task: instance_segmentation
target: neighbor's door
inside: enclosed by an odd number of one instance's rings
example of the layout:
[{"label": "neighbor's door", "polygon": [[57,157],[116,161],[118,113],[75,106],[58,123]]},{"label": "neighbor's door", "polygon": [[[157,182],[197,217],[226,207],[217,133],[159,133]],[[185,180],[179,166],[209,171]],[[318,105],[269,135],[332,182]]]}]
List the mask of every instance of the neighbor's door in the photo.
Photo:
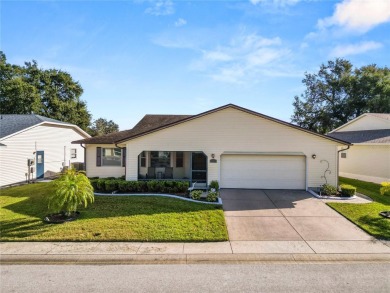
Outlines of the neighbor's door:
[{"label": "neighbor's door", "polygon": [[44,151],[37,151],[36,156],[36,177],[37,179],[44,178]]}]

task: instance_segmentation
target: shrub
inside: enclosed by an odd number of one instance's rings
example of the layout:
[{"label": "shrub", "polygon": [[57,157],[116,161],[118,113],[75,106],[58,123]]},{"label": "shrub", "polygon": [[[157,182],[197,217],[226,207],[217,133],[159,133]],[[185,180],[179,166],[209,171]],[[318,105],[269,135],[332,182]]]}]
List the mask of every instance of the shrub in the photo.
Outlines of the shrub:
[{"label": "shrub", "polygon": [[329,184],[326,184],[322,185],[321,189],[321,193],[325,195],[333,195],[337,194],[337,189],[336,187]]},{"label": "shrub", "polygon": [[120,180],[105,180],[105,191],[108,192],[113,192],[118,190],[118,181]]},{"label": "shrub", "polygon": [[90,177],[90,182],[91,184],[94,189],[94,190],[98,190],[98,188],[97,183],[99,179],[97,178],[91,179]]},{"label": "shrub", "polygon": [[200,199],[203,192],[202,190],[193,190],[190,195],[192,199],[197,200],[199,200]]},{"label": "shrub", "polygon": [[215,189],[217,192],[219,189],[219,184],[217,180],[214,180],[210,182],[209,188],[211,189]]},{"label": "shrub", "polygon": [[150,192],[157,192],[158,186],[158,181],[153,180],[151,181],[147,181],[146,186],[147,184],[147,191]]},{"label": "shrub", "polygon": [[386,195],[390,196],[390,182],[383,182],[381,183],[380,194],[382,195]]},{"label": "shrub", "polygon": [[117,186],[119,191],[122,192],[129,192],[130,186],[131,181],[130,183],[130,181],[120,180],[119,179]]},{"label": "shrub", "polygon": [[59,212],[64,210],[67,215],[69,215],[73,212],[77,211],[78,206],[83,205],[87,207],[88,202],[93,203],[94,201],[94,197],[93,188],[88,178],[83,174],[76,171],[76,170],[72,168],[65,171],[61,177],[55,181],[56,192],[50,196],[48,208],[55,212]]},{"label": "shrub", "polygon": [[99,180],[98,178],[96,185],[97,185],[97,189],[100,191],[104,192],[105,190],[105,183],[106,179],[100,178]]},{"label": "shrub", "polygon": [[351,196],[355,195],[356,191],[356,187],[355,187],[351,185],[345,184],[344,184],[340,185],[340,187],[342,196],[351,197]]},{"label": "shrub", "polygon": [[217,201],[218,195],[218,193],[216,192],[209,192],[207,195],[206,200],[210,202],[214,202]]}]

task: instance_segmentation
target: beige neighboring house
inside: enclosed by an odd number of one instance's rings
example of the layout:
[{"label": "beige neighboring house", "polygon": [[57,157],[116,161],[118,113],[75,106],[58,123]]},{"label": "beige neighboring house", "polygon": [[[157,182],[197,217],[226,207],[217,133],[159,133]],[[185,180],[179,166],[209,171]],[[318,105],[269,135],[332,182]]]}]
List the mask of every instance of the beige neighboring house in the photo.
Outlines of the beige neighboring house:
[{"label": "beige neighboring house", "polygon": [[339,171],[340,176],[372,182],[379,183],[386,181],[390,181],[390,114],[374,113],[366,113],[352,120],[327,134],[332,137],[350,142],[353,144],[348,150],[340,152],[340,167]]},{"label": "beige neighboring house", "polygon": [[[51,176],[61,171],[64,166],[68,166],[75,163],[84,163],[84,150],[81,146],[70,144],[73,140],[89,138],[91,136],[75,125],[33,114],[28,115],[0,114],[0,185],[1,187],[27,181],[29,174],[31,179],[39,179]],[[30,166],[27,165],[29,160]]]},{"label": "beige neighboring house", "polygon": [[197,187],[205,187],[213,180],[218,180],[222,188],[273,189],[306,189],[310,187],[318,187],[325,183],[324,173],[329,184],[337,185],[338,148],[349,146],[348,142],[312,132],[297,126],[232,104],[230,104],[196,115],[147,115],[132,129],[118,132],[113,134],[74,141],[75,144],[81,144],[86,147],[86,174],[91,177],[115,177],[124,176],[128,180],[186,180],[197,183]]}]

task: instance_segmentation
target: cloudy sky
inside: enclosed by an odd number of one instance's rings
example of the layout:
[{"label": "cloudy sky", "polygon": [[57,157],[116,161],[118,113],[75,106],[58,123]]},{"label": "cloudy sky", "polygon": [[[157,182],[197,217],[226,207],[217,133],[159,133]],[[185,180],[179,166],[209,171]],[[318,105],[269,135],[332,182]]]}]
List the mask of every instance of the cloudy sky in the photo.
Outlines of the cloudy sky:
[{"label": "cloudy sky", "polygon": [[358,67],[374,63],[380,66],[390,66],[390,0],[231,0],[177,1],[169,0],[149,1],[145,0],[99,1],[18,1],[2,0],[1,4],[1,47],[10,63],[22,65],[24,61],[36,60],[41,68],[57,68],[69,72],[84,88],[82,99],[86,100],[93,117],[111,119],[118,123],[121,130],[131,128],[144,114],[194,114],[229,103],[233,103],[290,122],[293,97],[302,93],[304,89],[301,81],[305,72],[316,72],[320,64],[338,57],[346,58]]}]

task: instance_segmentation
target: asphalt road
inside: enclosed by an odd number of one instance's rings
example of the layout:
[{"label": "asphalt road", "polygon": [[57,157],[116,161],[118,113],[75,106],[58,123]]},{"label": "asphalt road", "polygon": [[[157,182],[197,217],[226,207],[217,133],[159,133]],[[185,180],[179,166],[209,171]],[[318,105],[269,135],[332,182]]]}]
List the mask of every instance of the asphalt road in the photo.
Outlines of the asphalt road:
[{"label": "asphalt road", "polygon": [[371,292],[390,292],[390,264],[380,263],[343,263],[341,264],[283,264],[231,265],[107,265],[103,266],[95,265],[5,265],[1,266],[0,293],[10,292],[110,292],[269,292]]}]

